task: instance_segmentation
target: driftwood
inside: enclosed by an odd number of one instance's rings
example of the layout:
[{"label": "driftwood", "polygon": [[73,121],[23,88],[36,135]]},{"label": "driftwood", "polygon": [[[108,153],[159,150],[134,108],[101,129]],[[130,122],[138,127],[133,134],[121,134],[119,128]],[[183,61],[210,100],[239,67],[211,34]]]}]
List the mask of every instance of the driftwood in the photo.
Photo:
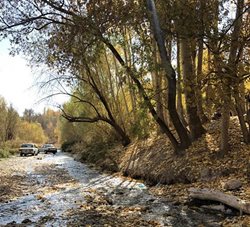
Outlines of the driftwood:
[{"label": "driftwood", "polygon": [[227,205],[236,209],[240,211],[240,213],[245,212],[243,213],[250,214],[250,202],[244,201],[235,196],[226,194],[222,192],[217,190],[205,189],[190,188],[189,190],[189,194],[191,198],[199,199],[204,200],[208,200],[217,201]]}]

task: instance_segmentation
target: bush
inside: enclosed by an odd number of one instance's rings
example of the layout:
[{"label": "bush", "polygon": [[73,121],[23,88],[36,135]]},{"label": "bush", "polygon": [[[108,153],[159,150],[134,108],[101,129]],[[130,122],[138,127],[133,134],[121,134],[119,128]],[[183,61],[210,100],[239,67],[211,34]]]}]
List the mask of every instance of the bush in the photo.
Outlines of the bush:
[{"label": "bush", "polygon": [[0,149],[0,158],[7,158],[11,155],[10,154],[9,150],[5,149]]},{"label": "bush", "polygon": [[10,155],[14,155],[18,153],[19,153],[19,152],[18,148],[12,148],[8,149],[8,150],[10,154]]},{"label": "bush", "polygon": [[71,142],[66,142],[62,143],[61,148],[62,152],[72,152],[73,148],[72,150],[73,145],[77,143],[76,141],[69,141]]},{"label": "bush", "polygon": [[1,143],[1,147],[3,148],[3,147],[7,149],[14,149],[18,150],[18,149],[22,143],[23,143],[27,142],[22,140],[17,139],[16,140],[12,140],[6,141]]},{"label": "bush", "polygon": [[5,157],[8,152],[8,156],[12,155],[16,155],[14,154],[18,153],[19,148],[22,143],[24,143],[24,141],[18,140],[11,140],[3,142],[0,144],[2,156],[0,155],[2,157],[4,156]]}]

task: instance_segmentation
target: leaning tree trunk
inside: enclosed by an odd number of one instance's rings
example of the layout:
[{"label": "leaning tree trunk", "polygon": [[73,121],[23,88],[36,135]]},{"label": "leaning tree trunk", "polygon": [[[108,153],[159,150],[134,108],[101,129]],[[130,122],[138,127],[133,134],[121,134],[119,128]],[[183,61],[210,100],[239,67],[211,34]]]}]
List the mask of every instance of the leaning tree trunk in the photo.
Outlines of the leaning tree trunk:
[{"label": "leaning tree trunk", "polygon": [[155,67],[153,72],[152,73],[153,82],[155,96],[156,106],[156,110],[159,117],[164,121],[164,117],[162,101],[162,82],[163,84],[162,78],[162,74],[159,70],[157,66],[158,64],[158,60],[157,47],[154,41],[153,42],[153,47],[154,65]]},{"label": "leaning tree trunk", "polygon": [[179,143],[169,128],[166,124],[158,115],[153,105],[144,88],[134,72],[131,68],[127,66],[123,59],[116,49],[107,39],[103,38],[102,37],[102,42],[106,44],[106,45],[110,50],[113,54],[117,60],[126,71],[127,73],[135,84],[137,88],[147,107],[153,118],[158,124],[163,132],[164,133],[166,134],[170,141],[176,153],[188,147],[183,147],[183,144],[179,144]]},{"label": "leaning tree trunk", "polygon": [[122,145],[125,147],[131,143],[131,141],[129,137],[123,129],[122,129],[113,119],[109,121],[109,124],[113,127],[115,131],[118,135],[120,138]]},{"label": "leaning tree trunk", "polygon": [[126,146],[130,144],[131,142],[130,138],[129,137],[125,131],[126,130],[122,129],[115,119],[110,108],[108,103],[106,99],[103,95],[101,91],[99,89],[93,77],[92,77],[90,72],[88,68],[89,80],[89,82],[92,88],[95,92],[99,98],[102,103],[104,107],[107,112],[109,119],[109,121],[107,121],[115,130],[119,136],[123,145]]},{"label": "leaning tree trunk", "polygon": [[153,29],[155,39],[159,50],[162,63],[168,83],[168,108],[170,116],[170,117],[178,135],[179,136],[181,149],[185,149],[189,147],[191,144],[190,138],[189,138],[187,129],[185,128],[181,122],[177,112],[176,105],[176,75],[169,58],[167,52],[164,41],[162,36],[162,32],[160,26],[158,16],[156,11],[155,4],[153,0],[147,0],[147,7],[151,17],[151,25]]}]

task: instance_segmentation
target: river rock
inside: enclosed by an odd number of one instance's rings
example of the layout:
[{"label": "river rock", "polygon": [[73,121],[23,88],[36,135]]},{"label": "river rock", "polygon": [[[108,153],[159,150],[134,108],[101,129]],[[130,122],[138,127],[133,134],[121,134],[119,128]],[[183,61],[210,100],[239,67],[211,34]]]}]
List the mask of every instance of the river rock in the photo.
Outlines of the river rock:
[{"label": "river rock", "polygon": [[232,190],[239,189],[242,185],[241,181],[236,179],[231,179],[231,180],[224,182],[222,182],[222,186],[224,190]]}]

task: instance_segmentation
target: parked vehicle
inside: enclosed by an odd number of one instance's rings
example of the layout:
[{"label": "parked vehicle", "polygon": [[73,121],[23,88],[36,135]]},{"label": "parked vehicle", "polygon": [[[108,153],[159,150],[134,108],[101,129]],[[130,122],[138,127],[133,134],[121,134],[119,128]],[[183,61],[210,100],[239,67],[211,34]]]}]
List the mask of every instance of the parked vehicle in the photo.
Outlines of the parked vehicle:
[{"label": "parked vehicle", "polygon": [[26,144],[22,144],[19,149],[20,155],[21,156],[27,156],[29,154],[34,155],[38,155],[39,151],[37,145],[33,143],[24,143]]},{"label": "parked vehicle", "polygon": [[40,152],[44,152],[45,154],[49,153],[53,153],[53,154],[57,153],[57,148],[52,144],[45,144],[40,148],[39,149]]}]

